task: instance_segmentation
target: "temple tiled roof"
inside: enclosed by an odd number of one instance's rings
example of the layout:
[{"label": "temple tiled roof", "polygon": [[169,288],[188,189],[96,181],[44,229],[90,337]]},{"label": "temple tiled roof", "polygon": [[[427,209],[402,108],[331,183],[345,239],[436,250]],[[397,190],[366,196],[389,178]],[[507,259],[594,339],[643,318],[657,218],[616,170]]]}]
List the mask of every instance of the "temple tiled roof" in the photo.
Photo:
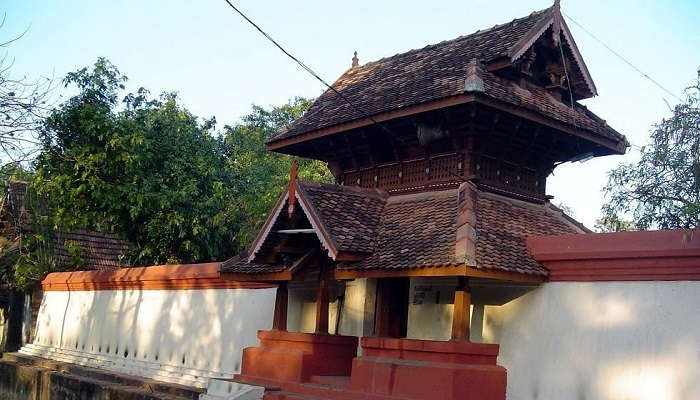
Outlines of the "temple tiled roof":
[{"label": "temple tiled roof", "polygon": [[[369,270],[376,269],[393,270],[460,265],[454,257],[457,237],[458,193],[456,189],[391,196],[380,190],[303,182],[303,199],[311,205],[313,216],[330,232],[328,240],[342,244],[343,251],[367,254],[360,261],[339,263],[338,268],[346,270]],[[548,203],[531,203],[479,190],[476,205],[476,226],[475,261],[473,268],[543,276],[547,276],[547,270],[531,258],[525,247],[525,238],[534,235],[570,234],[586,232],[585,228],[568,217],[560,210]],[[235,257],[223,263],[222,272],[245,274],[258,274],[284,271],[285,266],[260,263],[248,263],[245,258]]]},{"label": "temple tiled roof", "polygon": [[345,186],[333,185],[304,181],[299,181],[299,190],[303,192],[310,201],[309,204],[324,226],[335,246],[340,251],[347,251],[365,253],[370,253],[375,249],[377,231],[387,195],[384,191]]},{"label": "temple tiled roof", "polygon": [[260,274],[277,273],[285,270],[285,266],[281,265],[275,265],[259,263],[254,263],[248,262],[247,257],[239,255],[237,255],[221,263],[220,273],[229,273]]},{"label": "temple tiled roof", "polygon": [[[82,229],[70,232],[54,232],[51,245],[53,260],[59,265],[68,265],[72,263],[69,247],[74,246],[80,249],[76,254],[82,261],[81,269],[95,270],[119,268],[126,265],[129,248],[128,242],[112,234],[97,232],[89,232]],[[27,182],[12,181],[8,183],[6,202],[6,210],[12,220],[11,223],[22,232],[30,232],[37,228],[32,224],[30,212],[26,206],[27,194]],[[41,207],[40,201],[36,207]]]},{"label": "temple tiled roof", "polygon": [[566,215],[562,211],[548,203],[544,204],[533,204],[483,192],[479,197],[477,208],[477,215],[476,268],[483,269],[491,269],[528,274],[547,275],[547,271],[531,257],[525,246],[525,238],[530,236],[585,233],[587,229]]},{"label": "temple tiled roof", "polygon": [[[343,269],[399,269],[456,265],[454,255],[456,236],[457,202],[457,190],[440,191],[415,195],[398,196],[387,204],[379,231],[378,246],[371,256],[357,263],[344,264]],[[571,222],[560,211],[549,204],[529,203],[481,191],[476,208],[476,264],[471,267],[535,275],[547,275],[547,271],[530,256],[525,247],[526,236],[582,233],[582,228]]]},{"label": "temple tiled roof", "polygon": [[374,252],[367,258],[358,263],[348,264],[345,268],[356,269],[402,269],[429,266],[445,266],[454,264],[454,250],[456,234],[457,198],[456,191],[452,190],[397,196],[389,199],[382,215],[381,224],[377,232],[377,245]]},{"label": "temple tiled roof", "polygon": [[[465,82],[470,61],[477,60],[483,64],[510,56],[513,49],[530,36],[552,17],[553,9],[549,8],[513,21],[471,34],[357,66],[347,70],[332,86],[352,103],[354,107],[330,89],[320,96],[303,116],[268,140],[269,144],[335,125],[382,113],[465,94]],[[569,124],[614,141],[624,141],[624,137],[583,106],[575,104],[574,109],[548,94],[544,88],[535,87],[522,89],[516,84],[481,69],[478,76],[484,82],[484,92],[479,95],[533,111],[545,117]]]}]

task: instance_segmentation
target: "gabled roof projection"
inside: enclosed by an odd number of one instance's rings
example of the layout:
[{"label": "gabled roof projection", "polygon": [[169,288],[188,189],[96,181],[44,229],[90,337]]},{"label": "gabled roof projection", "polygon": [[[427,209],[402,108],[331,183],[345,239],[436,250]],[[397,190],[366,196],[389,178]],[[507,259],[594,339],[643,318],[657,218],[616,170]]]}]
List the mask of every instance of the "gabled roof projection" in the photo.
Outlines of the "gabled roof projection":
[{"label": "gabled roof projection", "polygon": [[[380,121],[472,101],[481,101],[490,105],[512,107],[534,113],[548,120],[571,125],[579,131],[581,137],[597,142],[617,153],[622,153],[628,145],[624,137],[587,109],[575,102],[572,107],[567,94],[564,102],[552,95],[545,85],[520,85],[516,80],[507,78],[504,70],[525,64],[540,65],[542,74],[549,76],[533,47],[538,40],[554,43],[548,51],[561,60],[560,53],[566,60],[561,71],[557,71],[557,83],[565,86],[562,71],[567,74],[573,100],[591,97],[598,93],[570,32],[560,13],[558,3],[555,6],[489,29],[353,67],[346,71],[332,86],[354,105],[354,107],[330,89],[322,94],[302,117],[268,140],[269,149],[283,151],[284,147],[298,142],[374,123],[366,117],[375,116]],[[473,63],[480,65],[475,71],[469,66]]]},{"label": "gabled roof projection", "polygon": [[[467,265],[474,268],[546,277],[548,271],[529,256],[525,247],[526,236],[581,233],[586,230],[549,203],[541,204],[529,203],[486,192],[478,192],[475,210],[476,230],[475,257],[469,261],[458,260],[455,254],[458,238],[458,190],[448,190],[392,196],[381,190],[297,181],[296,197],[307,219],[312,222],[312,229],[321,246],[330,258],[338,262],[337,271],[407,270],[419,268]],[[301,233],[305,229],[289,230],[282,229],[287,218],[284,212],[289,194],[285,191],[268,221],[253,245],[248,259],[235,257],[223,263],[221,273],[248,275],[283,273],[297,263],[295,259],[285,264],[279,260],[266,262],[265,253],[277,248],[284,233]],[[289,273],[285,279],[292,279]]]}]

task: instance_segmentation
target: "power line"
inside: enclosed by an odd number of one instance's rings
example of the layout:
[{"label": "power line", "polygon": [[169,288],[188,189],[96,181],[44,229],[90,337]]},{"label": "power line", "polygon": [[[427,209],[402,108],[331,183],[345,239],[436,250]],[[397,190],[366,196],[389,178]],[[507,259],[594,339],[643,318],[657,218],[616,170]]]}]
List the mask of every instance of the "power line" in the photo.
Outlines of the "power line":
[{"label": "power line", "polygon": [[374,124],[375,124],[389,133],[394,134],[389,129],[384,126],[378,121],[352,102],[345,96],[329,84],[308,66],[284,48],[279,43],[263,30],[254,22],[228,0],[225,0],[230,7],[250,24],[287,56],[298,64],[307,72],[314,77],[343,100],[364,118],[369,119]]},{"label": "power line", "polygon": [[633,64],[609,46],[602,40],[595,35],[567,14],[562,11],[562,14],[568,19],[580,28],[586,33],[602,45],[613,54],[655,85],[659,88],[666,92],[666,93],[682,102],[683,100],[651,77]]}]

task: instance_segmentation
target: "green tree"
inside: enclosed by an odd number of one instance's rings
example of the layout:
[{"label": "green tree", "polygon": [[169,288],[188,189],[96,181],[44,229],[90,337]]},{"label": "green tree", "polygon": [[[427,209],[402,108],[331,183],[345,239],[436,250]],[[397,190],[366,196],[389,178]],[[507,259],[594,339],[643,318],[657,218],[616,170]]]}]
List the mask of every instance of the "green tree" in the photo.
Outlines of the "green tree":
[{"label": "green tree", "polygon": [[[269,214],[288,182],[292,157],[265,150],[265,141],[275,133],[301,116],[311,104],[311,100],[298,97],[281,106],[266,108],[255,106],[249,114],[242,118],[241,122],[232,126],[226,126],[223,135],[228,162],[238,187],[236,200],[240,214],[240,223],[237,239],[241,246],[240,250],[244,250],[252,241]],[[325,182],[333,182],[333,178],[325,163],[315,160],[299,159],[299,176],[303,179]]]},{"label": "green tree", "polygon": [[604,191],[608,201],[603,207],[604,220],[613,221],[623,221],[622,216],[629,215],[632,219],[631,224],[639,229],[659,228],[663,229],[678,228],[695,228],[699,226],[700,218],[700,69],[696,82],[686,90],[686,99],[680,104],[676,105],[670,118],[663,120],[652,129],[650,144],[641,149],[641,158],[636,164],[626,163],[609,172],[609,179]]},{"label": "green tree", "polygon": [[[180,262],[184,263],[224,260],[247,247],[287,183],[291,157],[267,152],[264,142],[272,134],[301,115],[310,104],[309,100],[298,98],[280,107],[265,108],[254,106],[252,112],[237,123],[216,134],[214,118],[202,121],[181,106],[175,94],[167,93],[154,100],[144,88],[121,97],[126,79],[108,60],[99,59],[92,68],[85,68],[67,75],[63,84],[77,87],[78,93],[52,112],[46,120],[41,136],[42,152],[36,161],[36,175],[31,185],[49,204],[46,222],[52,229],[66,231],[85,229],[117,233],[135,246],[130,264],[143,265]],[[325,164],[311,160],[300,160],[300,177],[329,182],[332,178]]]},{"label": "green tree", "polygon": [[157,99],[151,98],[145,88],[124,96],[121,107],[118,100],[126,79],[108,60],[99,59],[91,69],[85,68],[67,75],[64,81],[65,86],[77,86],[79,93],[53,111],[46,120],[41,137],[43,149],[36,161],[36,177],[32,184],[39,194],[46,197],[51,206],[49,222],[53,227],[68,231],[80,228],[118,233],[134,245],[132,263],[137,265],[216,260],[230,255],[237,247],[234,237],[238,224],[231,209],[235,189],[220,141],[213,134],[215,119],[202,121],[181,106],[175,94],[163,94]]},{"label": "green tree", "polygon": [[615,232],[632,231],[637,229],[633,222],[628,220],[619,219],[619,217],[615,215],[601,218],[596,221],[594,227],[595,231],[603,233],[610,232]]}]

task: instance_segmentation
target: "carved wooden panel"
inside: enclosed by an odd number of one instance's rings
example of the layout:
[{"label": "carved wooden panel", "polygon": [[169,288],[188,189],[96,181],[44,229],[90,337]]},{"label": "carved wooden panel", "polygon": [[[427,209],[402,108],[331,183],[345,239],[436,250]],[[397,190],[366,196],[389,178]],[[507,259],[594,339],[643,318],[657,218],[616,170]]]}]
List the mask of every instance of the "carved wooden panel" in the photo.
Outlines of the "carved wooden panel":
[{"label": "carved wooden panel", "polygon": [[361,171],[360,176],[360,186],[367,188],[372,188],[377,186],[377,173],[376,169],[371,169],[369,170]]},{"label": "carved wooden panel", "polygon": [[425,183],[427,179],[429,173],[428,162],[425,160],[420,160],[403,164],[403,184],[408,186],[419,185]]},{"label": "carved wooden panel", "polygon": [[382,188],[395,188],[400,186],[402,181],[402,176],[401,169],[399,165],[390,165],[390,166],[379,167],[379,179],[378,186]]}]

